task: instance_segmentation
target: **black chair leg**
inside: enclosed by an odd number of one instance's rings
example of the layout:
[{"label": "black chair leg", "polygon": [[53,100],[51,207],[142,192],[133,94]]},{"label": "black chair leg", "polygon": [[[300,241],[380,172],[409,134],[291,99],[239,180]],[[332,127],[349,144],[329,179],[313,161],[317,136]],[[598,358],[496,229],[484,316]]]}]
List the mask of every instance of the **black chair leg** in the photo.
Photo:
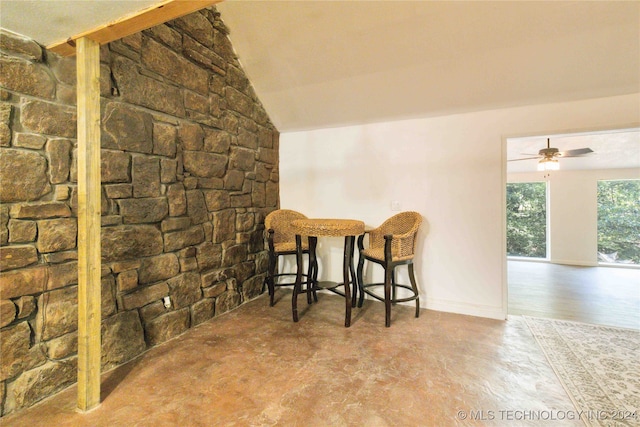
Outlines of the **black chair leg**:
[{"label": "black chair leg", "polygon": [[390,328],[391,320],[391,292],[393,268],[387,264],[385,267],[384,298],[385,300],[385,326]]},{"label": "black chair leg", "polygon": [[392,269],[391,277],[392,289],[392,302],[394,306],[396,304],[397,296],[396,276],[395,265]]},{"label": "black chair leg", "polygon": [[276,261],[275,257],[270,257],[269,265],[269,269],[267,277],[265,280],[267,285],[270,299],[270,306],[274,306],[274,300],[275,286],[274,279],[276,267]]},{"label": "black chair leg", "polygon": [[309,269],[309,279],[312,283],[313,289],[312,293],[314,302],[318,302],[317,292],[318,274],[318,269],[317,262],[312,266],[314,267]]},{"label": "black chair leg", "polygon": [[408,271],[411,284],[413,290],[416,296],[416,307],[415,318],[419,317],[420,309],[419,294],[418,290],[414,273],[414,267],[413,263],[409,263],[411,264],[408,264]]},{"label": "black chair leg", "polygon": [[357,268],[356,279],[360,294],[358,300],[358,307],[362,307],[364,299],[364,283],[363,274],[364,258],[362,254],[363,247],[363,243],[364,235],[359,236],[357,241],[359,253],[359,259]]},{"label": "black chair leg", "polygon": [[358,283],[358,281],[354,265],[353,260],[355,245],[354,246],[355,241],[355,237],[351,237],[351,243],[350,252],[348,261],[349,263],[349,269],[351,286],[352,290],[351,293],[352,307],[356,307],[359,296],[360,289]]},{"label": "black chair leg", "polygon": [[307,286],[309,291],[307,297],[308,295],[308,304],[312,304],[311,296],[313,296],[313,301],[318,303],[317,292],[317,283],[318,265],[316,253],[317,237],[310,236],[308,239],[308,259],[307,282]]},{"label": "black chair leg", "polygon": [[363,306],[364,298],[364,287],[363,289],[364,284],[363,271],[364,261],[364,257],[360,256],[359,259],[356,276],[357,284],[360,293],[359,294],[357,306],[361,308]]},{"label": "black chair leg", "polygon": [[301,240],[301,235],[296,235],[296,272],[296,281],[293,288],[292,299],[292,313],[294,322],[298,322],[297,299],[298,294],[301,290],[302,284],[302,275],[303,277],[302,268],[303,261],[302,257]]}]

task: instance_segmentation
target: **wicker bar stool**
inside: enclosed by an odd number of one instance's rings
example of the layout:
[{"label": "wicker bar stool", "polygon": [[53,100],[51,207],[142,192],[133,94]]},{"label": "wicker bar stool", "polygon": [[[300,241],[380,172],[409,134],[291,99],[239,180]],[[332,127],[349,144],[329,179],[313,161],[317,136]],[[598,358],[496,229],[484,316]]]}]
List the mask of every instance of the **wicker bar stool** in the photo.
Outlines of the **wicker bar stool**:
[{"label": "wicker bar stool", "polygon": [[[422,221],[421,215],[417,212],[408,211],[399,213],[388,219],[377,228],[364,232],[369,234],[369,246],[366,250],[363,245],[364,235],[358,237],[359,261],[357,270],[358,282],[361,291],[358,306],[362,306],[365,293],[370,296],[385,303],[385,326],[389,328],[391,321],[391,305],[399,302],[416,301],[416,308],[415,317],[419,317],[419,293],[416,283],[414,272],[413,259],[415,251],[417,233]],[[374,283],[364,284],[363,269],[365,260],[381,265],[385,269],[384,283]],[[407,265],[411,286],[396,283],[395,268],[400,265]],[[401,298],[397,298],[397,288],[408,289],[410,296]],[[373,287],[384,287],[384,297],[372,291]]]},{"label": "wicker bar stool", "polygon": [[[306,219],[307,217],[301,213],[291,210],[281,209],[270,212],[265,218],[265,228],[267,233],[267,237],[269,252],[269,258],[268,271],[264,283],[268,288],[270,299],[270,306],[274,305],[275,288],[282,286],[295,286],[296,271],[278,273],[277,269],[278,257],[288,255],[296,255],[296,235],[292,225],[293,221],[299,219]],[[315,267],[310,261],[307,273],[302,275],[304,279],[302,283],[306,285],[308,303],[311,304],[311,294],[317,302],[317,297],[315,289],[312,285],[314,278]],[[307,239],[302,244],[302,253],[309,255],[309,245]],[[285,281],[287,277],[293,278],[290,282]]]}]

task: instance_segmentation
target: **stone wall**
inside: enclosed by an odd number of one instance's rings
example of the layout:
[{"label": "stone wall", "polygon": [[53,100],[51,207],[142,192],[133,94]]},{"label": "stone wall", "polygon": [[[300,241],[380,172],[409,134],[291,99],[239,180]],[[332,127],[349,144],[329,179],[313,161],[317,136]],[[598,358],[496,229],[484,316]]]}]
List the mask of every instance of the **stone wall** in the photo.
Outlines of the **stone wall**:
[{"label": "stone wall", "polygon": [[[114,367],[208,319],[225,312],[260,294],[267,262],[263,241],[264,216],[278,205],[278,133],[259,102],[234,54],[226,29],[214,7],[119,40],[101,48],[102,185],[102,370]],[[75,58],[63,58],[41,48],[37,43],[3,32],[0,38],[0,270],[0,395],[3,415],[28,406],[76,382],[77,372],[77,168]],[[166,309],[161,299],[170,296],[172,305]]]}]

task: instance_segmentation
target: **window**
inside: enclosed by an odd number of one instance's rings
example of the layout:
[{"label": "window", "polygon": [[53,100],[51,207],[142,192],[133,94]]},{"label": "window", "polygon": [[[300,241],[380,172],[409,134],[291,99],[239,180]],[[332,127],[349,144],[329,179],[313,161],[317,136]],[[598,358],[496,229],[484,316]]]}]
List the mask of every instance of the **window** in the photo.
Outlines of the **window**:
[{"label": "window", "polygon": [[598,181],[597,197],[598,201],[598,258],[600,262],[611,263],[640,264],[640,179],[633,180],[616,180]]},{"label": "window", "polygon": [[546,182],[525,182],[521,183],[507,183],[507,256],[542,258],[547,258],[547,227],[546,210],[547,188]]}]

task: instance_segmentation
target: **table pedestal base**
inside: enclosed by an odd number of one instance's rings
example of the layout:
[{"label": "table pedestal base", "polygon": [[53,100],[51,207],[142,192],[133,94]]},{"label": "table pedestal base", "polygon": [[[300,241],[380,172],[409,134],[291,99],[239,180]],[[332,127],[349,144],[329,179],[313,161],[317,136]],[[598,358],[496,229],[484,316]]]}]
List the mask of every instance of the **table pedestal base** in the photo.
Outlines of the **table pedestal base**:
[{"label": "table pedestal base", "polygon": [[[351,312],[357,300],[358,287],[353,260],[355,236],[346,236],[344,244],[343,273],[343,283],[325,281],[317,282],[318,266],[316,254],[317,237],[313,236],[309,236],[309,271],[313,271],[313,277],[308,279],[310,283],[307,287],[307,299],[309,304],[311,304],[311,293],[315,296],[315,292],[319,289],[328,289],[345,297],[345,327],[349,327],[351,323]],[[297,234],[296,238],[297,254],[296,252],[297,265],[297,272],[296,283],[294,286],[292,300],[292,313],[294,322],[298,322],[297,296],[302,290],[302,273],[303,269],[301,236]],[[340,286],[344,286],[344,294],[334,289]],[[351,289],[353,284],[353,293]]]}]

